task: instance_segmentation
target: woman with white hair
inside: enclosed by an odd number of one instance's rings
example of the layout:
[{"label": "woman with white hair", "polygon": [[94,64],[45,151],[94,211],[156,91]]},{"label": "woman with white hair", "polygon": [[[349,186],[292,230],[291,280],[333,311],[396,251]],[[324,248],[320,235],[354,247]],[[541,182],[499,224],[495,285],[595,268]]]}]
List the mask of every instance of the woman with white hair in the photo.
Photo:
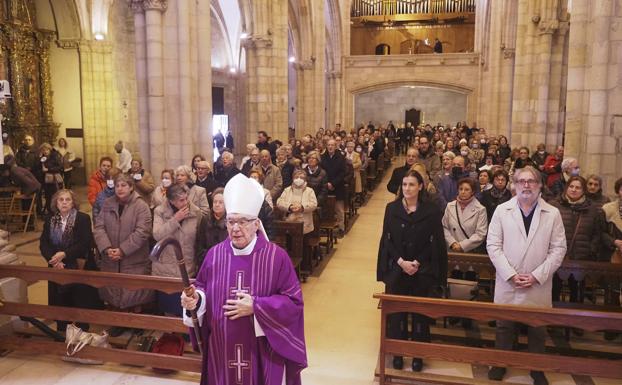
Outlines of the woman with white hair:
[{"label": "woman with white hair", "polygon": [[176,184],[188,186],[188,200],[198,207],[204,215],[208,215],[210,210],[206,192],[205,189],[195,184],[195,175],[189,166],[185,165],[180,165],[175,170],[175,180]]},{"label": "woman with white hair", "polygon": [[257,149],[256,145],[254,143],[250,143],[246,145],[246,152],[247,152],[246,156],[243,157],[240,164],[242,167],[250,158],[251,154],[253,150]]},{"label": "woman with white hair", "polygon": [[567,157],[562,161],[561,166],[562,176],[551,186],[551,192],[555,198],[565,191],[567,182],[571,176],[580,176],[580,170],[577,159],[572,157]]}]

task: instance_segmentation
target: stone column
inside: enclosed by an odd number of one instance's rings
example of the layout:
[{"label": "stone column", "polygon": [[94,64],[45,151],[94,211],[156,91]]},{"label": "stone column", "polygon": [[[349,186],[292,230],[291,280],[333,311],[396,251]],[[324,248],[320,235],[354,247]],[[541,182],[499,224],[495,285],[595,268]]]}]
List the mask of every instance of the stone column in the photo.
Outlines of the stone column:
[{"label": "stone column", "polygon": [[151,170],[150,138],[149,123],[148,96],[147,67],[146,36],[146,21],[145,14],[142,2],[135,2],[130,5],[134,12],[135,50],[137,94],[137,104],[138,124],[140,137],[139,146],[139,151],[142,157],[145,168]]},{"label": "stone column", "polygon": [[147,99],[149,122],[150,166],[152,170],[163,170],[167,165],[165,147],[165,121],[164,98],[163,53],[163,35],[162,24],[163,14],[166,10],[168,5],[167,0],[144,0],[143,5],[145,12],[147,67],[147,78],[148,90]]},{"label": "stone column", "polygon": [[[198,1],[196,14],[197,36],[198,83],[198,143],[196,143],[198,150],[211,160],[213,152],[212,131],[212,78],[211,55],[211,29],[210,4],[206,1]],[[243,142],[235,136],[236,146],[239,150]]]},{"label": "stone column", "polygon": [[115,110],[113,101],[114,97],[112,73],[113,68],[112,61],[112,44],[107,41],[90,41],[86,40],[80,42],[78,48],[80,60],[83,119],[84,143],[84,150],[87,155],[85,164],[88,176],[97,167],[100,158],[111,154],[114,142],[119,139],[116,135],[112,122]]},{"label": "stone column", "polygon": [[256,0],[252,5],[256,17],[253,32],[245,41],[247,64],[247,130],[251,136],[258,130],[264,130],[275,139],[287,140],[288,134],[287,122],[288,118],[288,78],[287,67],[288,63],[287,28],[288,9],[286,0]]},{"label": "stone column", "polygon": [[603,176],[605,180],[603,191],[611,196],[614,182],[620,175],[622,166],[622,86],[619,81],[622,63],[619,53],[622,46],[622,35],[614,32],[617,19],[614,13],[614,0],[599,1],[597,5],[587,0],[573,1],[571,13],[568,71],[568,83],[565,138],[566,156],[578,157],[583,176],[593,173]]},{"label": "stone column", "polygon": [[[178,129],[182,139],[181,144],[181,159],[169,159],[177,164],[184,164],[198,146],[195,145],[195,140],[188,140],[185,138],[196,138],[196,131],[193,124],[193,102],[192,97],[193,85],[191,69],[192,67],[191,50],[196,47],[191,47],[191,24],[190,19],[193,14],[192,9],[195,5],[190,1],[177,1],[177,44],[178,56],[177,60],[178,64],[179,104],[178,117],[179,115]],[[202,148],[198,150],[202,153]]]},{"label": "stone column", "polygon": [[339,71],[334,71],[327,74],[329,94],[328,99],[328,112],[329,116],[328,121],[331,127],[336,123],[341,123],[343,127],[348,133],[351,127],[346,127],[344,124],[342,114],[343,107],[342,78],[342,73]]}]

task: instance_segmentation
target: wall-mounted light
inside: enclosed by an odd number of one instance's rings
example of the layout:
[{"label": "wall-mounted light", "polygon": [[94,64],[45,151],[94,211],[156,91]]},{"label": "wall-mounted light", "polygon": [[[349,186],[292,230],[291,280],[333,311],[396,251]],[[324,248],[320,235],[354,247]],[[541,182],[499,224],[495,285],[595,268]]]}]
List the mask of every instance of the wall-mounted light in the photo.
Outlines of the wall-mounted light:
[{"label": "wall-mounted light", "polygon": [[292,63],[293,63],[297,60],[296,59],[294,56],[290,56],[289,58],[289,62]]},{"label": "wall-mounted light", "polygon": [[243,40],[248,38],[249,37],[248,33],[244,32],[242,32],[240,36],[240,39]]},{"label": "wall-mounted light", "polygon": [[104,33],[98,32],[94,34],[94,39],[98,41],[102,41],[105,40],[105,36]]},{"label": "wall-mounted light", "polygon": [[233,74],[237,73],[237,72],[236,68],[232,67],[231,67],[229,71],[229,72]]}]

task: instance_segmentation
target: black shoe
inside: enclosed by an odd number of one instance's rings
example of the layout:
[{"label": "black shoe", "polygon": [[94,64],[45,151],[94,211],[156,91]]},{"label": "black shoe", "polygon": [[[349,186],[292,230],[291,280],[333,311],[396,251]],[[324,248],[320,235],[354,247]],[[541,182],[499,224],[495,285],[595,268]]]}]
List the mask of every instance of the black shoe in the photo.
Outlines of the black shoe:
[{"label": "black shoe", "polygon": [[413,372],[419,372],[422,370],[423,366],[423,362],[421,358],[413,358],[412,363],[412,368]]},{"label": "black shoe", "polygon": [[403,357],[401,356],[394,356],[393,361],[393,368],[399,370],[403,369]]},{"label": "black shoe", "polygon": [[488,375],[488,379],[496,381],[501,381],[503,378],[506,372],[506,368],[502,367],[493,367],[489,370]]},{"label": "black shoe", "polygon": [[530,371],[530,375],[534,381],[534,385],[548,385],[549,383],[544,374],[542,371]]}]

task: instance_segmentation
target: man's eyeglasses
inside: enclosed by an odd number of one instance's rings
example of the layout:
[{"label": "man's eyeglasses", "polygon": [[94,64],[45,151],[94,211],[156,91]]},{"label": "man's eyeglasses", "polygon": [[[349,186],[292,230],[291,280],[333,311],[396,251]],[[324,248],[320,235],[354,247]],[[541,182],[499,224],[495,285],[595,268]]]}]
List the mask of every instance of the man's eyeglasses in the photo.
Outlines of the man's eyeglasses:
[{"label": "man's eyeglasses", "polygon": [[517,184],[522,185],[534,185],[538,183],[538,181],[534,179],[519,179],[517,182]]},{"label": "man's eyeglasses", "polygon": [[255,221],[257,219],[240,218],[232,219],[227,218],[226,221],[227,226],[232,227],[233,227],[237,224],[241,227],[243,227]]}]

